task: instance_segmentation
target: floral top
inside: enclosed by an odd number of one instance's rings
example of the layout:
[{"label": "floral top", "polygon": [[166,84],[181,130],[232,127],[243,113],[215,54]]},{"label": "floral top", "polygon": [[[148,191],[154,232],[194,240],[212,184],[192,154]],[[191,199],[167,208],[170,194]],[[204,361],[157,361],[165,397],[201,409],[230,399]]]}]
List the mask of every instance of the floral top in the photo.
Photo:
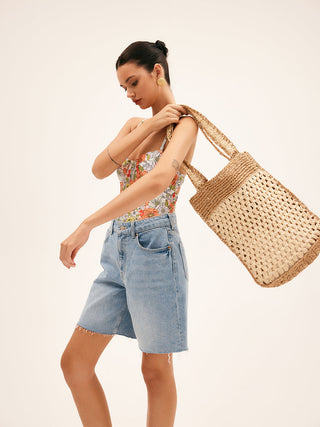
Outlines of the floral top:
[{"label": "floral top", "polygon": [[[185,175],[178,170],[170,184],[162,193],[150,201],[123,215],[114,219],[123,222],[130,222],[154,216],[158,216],[168,213],[174,212],[179,193],[181,186],[184,181]],[[117,174],[120,181],[120,192],[124,190],[138,179],[146,174],[153,169],[160,158],[167,138],[165,137],[160,149],[141,154],[136,160],[126,159],[117,170]]]}]

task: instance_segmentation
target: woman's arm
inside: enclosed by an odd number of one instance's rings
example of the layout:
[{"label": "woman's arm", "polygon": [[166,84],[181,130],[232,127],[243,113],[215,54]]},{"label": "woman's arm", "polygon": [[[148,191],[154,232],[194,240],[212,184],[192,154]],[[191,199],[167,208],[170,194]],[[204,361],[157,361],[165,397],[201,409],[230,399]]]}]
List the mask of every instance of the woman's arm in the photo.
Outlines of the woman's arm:
[{"label": "woman's arm", "polygon": [[132,210],[151,200],[164,191],[170,184],[191,146],[195,141],[197,137],[198,126],[192,117],[182,117],[173,132],[172,137],[169,143],[156,166],[149,172],[140,178],[124,190],[112,200],[93,214],[84,220],[82,224],[89,228],[90,230]]},{"label": "woman's arm", "polygon": [[173,132],[172,137],[160,158],[157,164],[153,170],[160,185],[163,190],[169,186],[176,173],[180,168],[185,157],[192,145],[196,143],[198,131],[198,125],[194,118],[188,116],[181,117]]},{"label": "woman's arm", "polygon": [[163,191],[154,176],[153,171],[151,171],[140,178],[124,190],[117,196],[104,206],[93,214],[84,220],[83,224],[87,226],[90,230],[132,210],[145,203],[153,199]]},{"label": "woman's arm", "polygon": [[92,229],[130,211],[151,200],[166,189],[175,175],[191,146],[196,141],[197,125],[191,117],[182,117],[173,132],[172,137],[168,145],[157,164],[152,170],[129,186],[110,202],[93,214],[84,220],[75,231],[62,242],[60,246],[60,259],[67,268],[76,267],[74,260],[77,253],[80,249],[87,241]]},{"label": "woman's arm", "polygon": [[135,116],[126,122],[116,137],[96,158],[92,167],[92,172],[96,178],[101,179],[105,178],[113,173],[119,166],[119,165],[110,159],[107,149],[108,149],[111,156],[114,160],[120,164],[129,156],[149,134],[153,132],[153,122],[152,118],[144,119],[144,122],[139,126],[132,130],[132,128],[137,119]]}]

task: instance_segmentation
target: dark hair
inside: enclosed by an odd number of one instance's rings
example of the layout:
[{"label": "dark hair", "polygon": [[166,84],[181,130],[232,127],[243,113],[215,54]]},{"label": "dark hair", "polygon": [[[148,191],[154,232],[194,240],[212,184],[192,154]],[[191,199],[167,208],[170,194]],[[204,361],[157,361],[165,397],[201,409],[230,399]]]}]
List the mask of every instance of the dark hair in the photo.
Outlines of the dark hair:
[{"label": "dark hair", "polygon": [[169,68],[168,70],[167,56],[168,50],[164,42],[157,40],[155,43],[146,41],[139,41],[131,43],[121,54],[118,58],[116,62],[116,71],[118,67],[129,62],[135,62],[139,66],[143,66],[148,72],[152,72],[155,64],[158,63],[162,65],[164,69],[166,82],[170,85]]}]

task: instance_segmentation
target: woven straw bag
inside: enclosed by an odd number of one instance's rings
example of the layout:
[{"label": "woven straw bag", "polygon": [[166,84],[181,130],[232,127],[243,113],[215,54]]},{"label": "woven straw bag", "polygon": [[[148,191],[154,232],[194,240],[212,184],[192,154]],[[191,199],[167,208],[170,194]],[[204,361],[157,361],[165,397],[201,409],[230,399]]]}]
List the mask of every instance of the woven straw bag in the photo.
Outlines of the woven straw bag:
[{"label": "woven straw bag", "polygon": [[[291,280],[316,259],[320,251],[320,218],[309,210],[297,197],[268,172],[260,166],[248,152],[240,153],[229,139],[203,115],[189,106],[181,104],[186,110],[188,115],[192,116],[205,136],[217,151],[230,161],[216,176],[209,180],[187,161],[183,161],[182,169],[189,177],[197,191],[189,200],[194,209],[211,229],[231,250],[245,266],[257,284],[263,287],[276,287],[284,284]],[[170,124],[167,129],[167,137],[170,141],[175,124]],[[225,153],[221,152],[217,146],[221,148]]]}]

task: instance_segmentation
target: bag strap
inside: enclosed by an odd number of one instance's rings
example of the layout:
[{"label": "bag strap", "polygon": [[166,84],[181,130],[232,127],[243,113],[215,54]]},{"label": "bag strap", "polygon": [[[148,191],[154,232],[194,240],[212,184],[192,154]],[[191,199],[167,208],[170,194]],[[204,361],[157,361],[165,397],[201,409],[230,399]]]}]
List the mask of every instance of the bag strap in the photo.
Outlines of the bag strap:
[{"label": "bag strap", "polygon": [[[212,123],[202,114],[196,110],[186,105],[180,104],[187,112],[190,115],[194,118],[204,135],[215,149],[223,156],[230,160],[239,152],[233,143]],[[194,185],[197,189],[208,180],[206,177],[186,160],[184,160],[183,164],[187,174]],[[172,135],[173,131],[176,124],[171,123],[167,128],[167,138],[170,142]],[[221,152],[217,146],[219,146],[225,153]]]}]

